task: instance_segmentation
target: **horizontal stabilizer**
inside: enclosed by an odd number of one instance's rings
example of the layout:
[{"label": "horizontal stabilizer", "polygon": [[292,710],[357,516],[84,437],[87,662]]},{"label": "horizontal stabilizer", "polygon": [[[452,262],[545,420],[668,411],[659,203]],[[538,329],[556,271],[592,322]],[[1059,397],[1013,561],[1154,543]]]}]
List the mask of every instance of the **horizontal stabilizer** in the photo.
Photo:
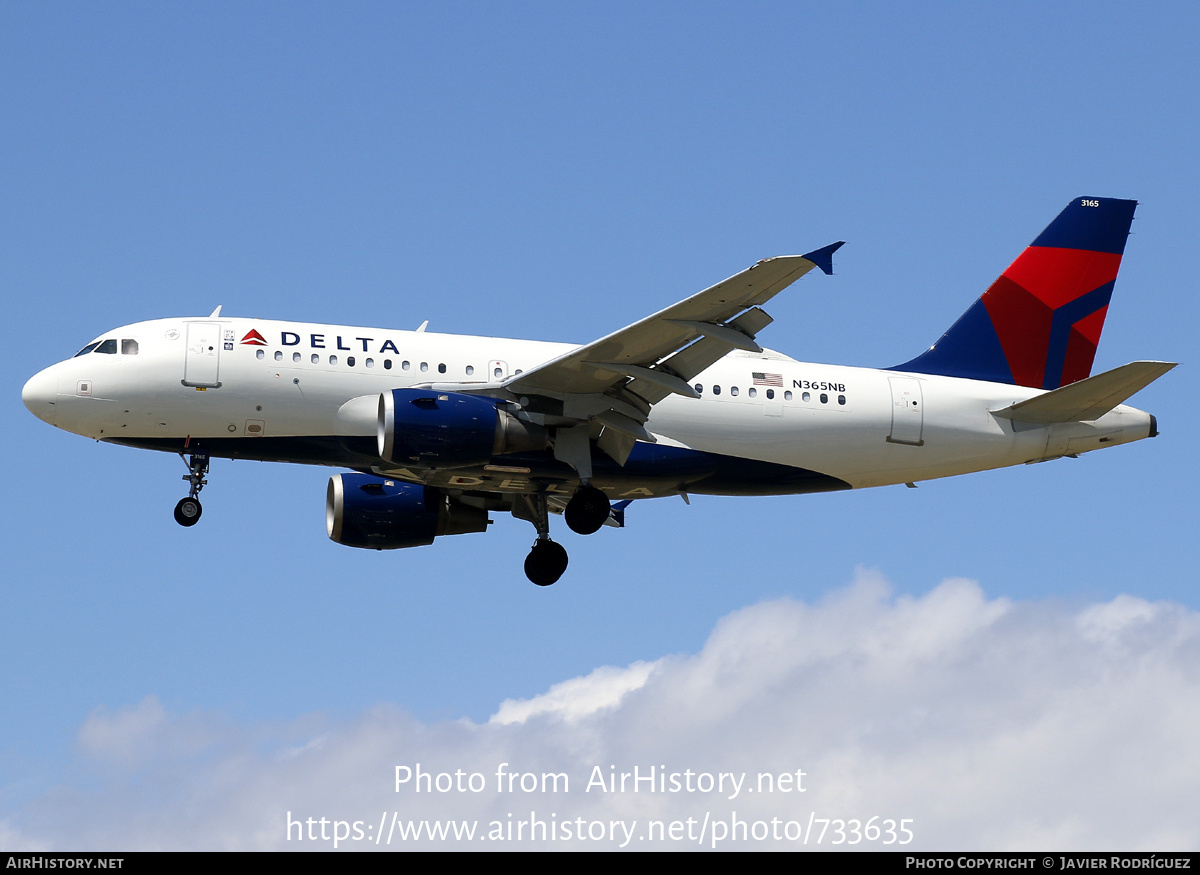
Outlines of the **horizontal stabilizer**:
[{"label": "horizontal stabilizer", "polygon": [[995,416],[1024,422],[1041,423],[1055,423],[1096,420],[1175,367],[1177,363],[1146,361],[1138,361],[1102,373],[992,412]]}]

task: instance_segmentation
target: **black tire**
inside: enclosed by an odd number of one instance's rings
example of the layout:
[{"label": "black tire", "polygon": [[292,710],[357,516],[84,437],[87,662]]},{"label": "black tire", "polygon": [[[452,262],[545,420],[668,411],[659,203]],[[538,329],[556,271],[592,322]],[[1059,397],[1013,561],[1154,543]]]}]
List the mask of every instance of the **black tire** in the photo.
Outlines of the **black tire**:
[{"label": "black tire", "polygon": [[178,502],[174,510],[174,518],[178,524],[185,527],[189,527],[195,525],[200,519],[202,512],[202,507],[197,498],[187,497]]},{"label": "black tire", "polygon": [[589,535],[599,530],[609,518],[611,510],[611,504],[608,498],[599,488],[588,486],[579,489],[568,503],[563,514],[569,528],[578,534]]},{"label": "black tire", "polygon": [[558,581],[567,568],[568,558],[566,550],[556,542],[546,539],[536,541],[524,563],[524,570],[530,581],[539,586],[548,586]]}]

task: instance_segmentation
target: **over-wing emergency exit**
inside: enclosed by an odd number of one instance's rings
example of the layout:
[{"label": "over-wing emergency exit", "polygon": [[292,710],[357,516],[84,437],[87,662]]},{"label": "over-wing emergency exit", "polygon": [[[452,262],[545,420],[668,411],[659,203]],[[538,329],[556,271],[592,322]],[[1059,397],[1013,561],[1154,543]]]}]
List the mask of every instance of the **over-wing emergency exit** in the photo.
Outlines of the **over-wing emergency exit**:
[{"label": "over-wing emergency exit", "polygon": [[1156,418],[1123,403],[1175,364],[1141,360],[1092,376],[1092,366],[1135,209],[1132,199],[1075,198],[932,348],[906,363],[885,370],[805,363],[759,345],[758,336],[772,321],[763,305],[814,267],[829,275],[839,242],[800,256],[768,258],[694,296],[584,346],[534,341],[223,317],[219,307],[210,316],[147,321],[107,331],[73,356],[34,375],[22,389],[25,406],[48,424],[98,440],[179,454],[188,468],[189,493],[174,510],[181,526],[197,523],[211,458],[284,461],[352,469],[329,478],[326,499],[327,533],[337,544],[385,550],[430,544],[439,536],[486,531],[492,513],[508,513],[532,523],[538,535],[525,562],[526,575],[539,586],[555,583],[567,568],[567,551],[550,537],[550,516],[558,513],[580,535],[623,524],[630,501],[661,496],[798,494],[905,483],[1069,456],[1157,435]]}]

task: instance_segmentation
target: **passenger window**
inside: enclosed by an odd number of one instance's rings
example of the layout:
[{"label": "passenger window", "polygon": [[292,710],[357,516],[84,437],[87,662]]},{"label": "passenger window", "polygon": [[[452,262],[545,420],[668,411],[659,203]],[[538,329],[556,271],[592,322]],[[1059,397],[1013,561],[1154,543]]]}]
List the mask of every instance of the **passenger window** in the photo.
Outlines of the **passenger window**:
[{"label": "passenger window", "polygon": [[300,363],[302,359],[300,352],[294,352],[292,357],[293,363]]},{"label": "passenger window", "polygon": [[447,366],[443,363],[438,364],[438,370],[439,374],[446,374]]},{"label": "passenger window", "polygon": [[730,390],[730,394],[733,396],[738,396],[739,392],[739,391],[738,387],[731,387]]},{"label": "passenger window", "polygon": [[521,369],[517,369],[514,373],[516,374],[514,375],[519,375],[523,373],[523,370]]},{"label": "passenger window", "polygon": [[121,344],[121,351],[123,355],[137,355],[139,351],[139,347],[138,342],[134,339],[122,339]]},{"label": "passenger window", "polygon": [[384,369],[390,370],[392,367],[392,363],[390,359],[384,359]]},{"label": "passenger window", "polygon": [[365,367],[369,369],[373,368],[374,364],[373,359],[367,358],[365,361]]},{"label": "passenger window", "polygon": [[693,387],[697,394],[703,394],[703,385],[698,383],[693,386]]},{"label": "passenger window", "polygon": [[408,361],[403,361],[401,366],[403,370],[409,370],[410,368],[410,362]]},{"label": "passenger window", "polygon": [[337,365],[338,360],[336,355],[329,355],[329,365]]},{"label": "passenger window", "polygon": [[259,360],[263,360],[265,357],[265,351],[259,348],[256,352],[256,358]]},{"label": "passenger window", "polygon": [[320,360],[319,354],[311,354],[311,364],[318,364]]},{"label": "passenger window", "polygon": [[784,400],[789,401],[793,400],[793,395],[791,391],[787,390],[784,395]]},{"label": "passenger window", "polygon": [[468,365],[465,370],[466,376],[472,376],[474,373],[474,366]]},{"label": "passenger window", "polygon": [[824,404],[828,403],[828,396],[825,392],[820,395],[820,403]]},{"label": "passenger window", "polygon": [[502,376],[502,369],[498,367],[493,370],[493,375],[495,379],[500,379]]},{"label": "passenger window", "polygon": [[[757,396],[757,392],[755,388],[751,387],[748,391],[749,397],[753,398]],[[768,392],[769,395],[769,389]]]},{"label": "passenger window", "polygon": [[805,402],[809,402],[811,399],[811,394],[805,390],[802,395],[802,400]]},{"label": "passenger window", "polygon": [[767,389],[766,391],[766,395],[768,399],[774,399],[774,390],[772,389]]},{"label": "passenger window", "polygon": [[282,351],[277,350],[274,354],[275,361],[282,361],[283,356]]},{"label": "passenger window", "polygon": [[420,369],[423,373],[428,371],[428,363],[424,362],[420,362]]},{"label": "passenger window", "polygon": [[348,367],[354,367],[355,363],[355,357],[351,356],[346,358],[346,363]]},{"label": "passenger window", "polygon": [[95,352],[105,354],[117,354],[117,343],[116,339],[106,339],[99,344],[95,349]]},{"label": "passenger window", "polygon": [[721,395],[721,387],[718,385],[714,385],[712,390],[714,395]]},{"label": "passenger window", "polygon": [[838,401],[839,405],[846,405],[846,397],[842,394],[838,394]]}]

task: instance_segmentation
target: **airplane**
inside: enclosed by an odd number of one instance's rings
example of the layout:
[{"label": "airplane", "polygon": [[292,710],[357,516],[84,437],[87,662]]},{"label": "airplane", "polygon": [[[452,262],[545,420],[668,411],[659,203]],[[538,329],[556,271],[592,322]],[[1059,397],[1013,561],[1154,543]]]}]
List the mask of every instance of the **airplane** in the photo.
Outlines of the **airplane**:
[{"label": "airplane", "polygon": [[769,258],[695,295],[586,345],[433,333],[371,328],[223,317],[219,306],[207,317],[158,319],[115,328],[29,379],[21,394],[27,408],[46,423],[99,441],[178,454],[188,469],[189,493],[174,508],[179,525],[195,525],[212,457],[312,464],[351,469],[331,476],[325,493],[328,537],[342,545],[383,550],[429,545],[436,537],[486,531],[494,511],[533,523],[537,535],[523,570],[540,587],[556,583],[568,566],[567,552],[550,537],[550,514],[562,514],[570,530],[587,535],[607,526],[622,527],[630,501],[663,496],[800,494],[902,484],[1066,457],[1158,435],[1156,417],[1123,403],[1176,364],[1141,360],[1092,376],[1091,369],[1136,206],[1134,200],[1076,197],[934,345],[908,362],[884,370],[806,363],[759,345],[757,336],[772,320],[762,305],[814,268],[831,275],[838,242],[803,255]]}]

